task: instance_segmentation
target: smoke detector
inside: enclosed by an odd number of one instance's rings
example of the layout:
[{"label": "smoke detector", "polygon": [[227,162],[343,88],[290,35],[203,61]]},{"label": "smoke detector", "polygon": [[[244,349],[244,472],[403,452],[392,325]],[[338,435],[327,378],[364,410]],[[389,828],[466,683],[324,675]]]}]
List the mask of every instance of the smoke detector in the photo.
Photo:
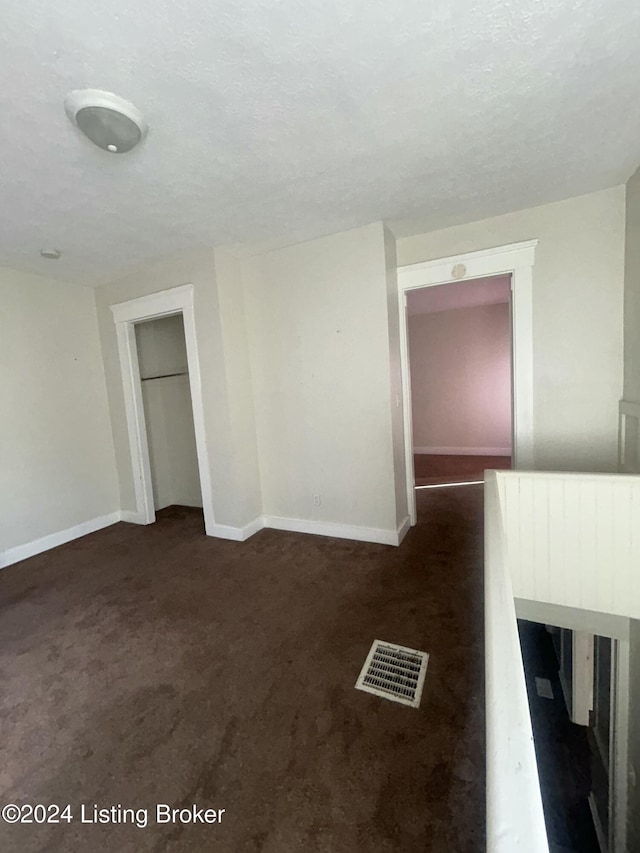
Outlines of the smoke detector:
[{"label": "smoke detector", "polygon": [[97,146],[108,152],[121,154],[132,150],[147,134],[147,124],[142,115],[133,104],[109,92],[92,89],[71,91],[65,100],[65,110],[70,120]]}]

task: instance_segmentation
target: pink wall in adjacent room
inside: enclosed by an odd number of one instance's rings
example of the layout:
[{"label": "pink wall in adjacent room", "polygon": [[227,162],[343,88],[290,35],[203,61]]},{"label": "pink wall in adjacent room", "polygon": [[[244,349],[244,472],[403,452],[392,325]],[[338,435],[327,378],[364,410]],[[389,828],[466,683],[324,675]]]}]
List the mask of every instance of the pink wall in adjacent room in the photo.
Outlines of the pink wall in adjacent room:
[{"label": "pink wall in adjacent room", "polygon": [[432,452],[461,452],[487,454],[493,449],[503,448],[510,454],[511,440],[511,340],[509,303],[503,303],[409,315],[408,321],[413,420],[414,449],[433,448]]}]

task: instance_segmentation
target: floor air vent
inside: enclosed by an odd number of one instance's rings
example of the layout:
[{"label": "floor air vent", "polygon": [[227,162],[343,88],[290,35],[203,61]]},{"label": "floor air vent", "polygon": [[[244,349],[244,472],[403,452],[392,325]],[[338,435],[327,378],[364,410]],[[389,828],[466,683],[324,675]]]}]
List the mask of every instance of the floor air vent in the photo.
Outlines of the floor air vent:
[{"label": "floor air vent", "polygon": [[355,687],[360,690],[380,696],[390,700],[414,707],[419,707],[429,655],[427,653],[409,648],[375,640],[372,645]]}]

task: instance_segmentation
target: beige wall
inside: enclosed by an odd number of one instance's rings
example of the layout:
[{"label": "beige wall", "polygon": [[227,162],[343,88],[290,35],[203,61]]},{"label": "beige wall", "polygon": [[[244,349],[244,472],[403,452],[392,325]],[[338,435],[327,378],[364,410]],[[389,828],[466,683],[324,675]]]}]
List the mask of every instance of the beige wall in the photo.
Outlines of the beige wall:
[{"label": "beige wall", "polygon": [[403,411],[403,389],[400,356],[400,318],[398,288],[396,242],[392,233],[385,226],[384,231],[384,241],[387,294],[387,311],[390,365],[390,390],[392,429],[393,457],[396,509],[396,525],[400,528],[408,514],[405,449]]},{"label": "beige wall", "polygon": [[221,248],[215,251],[215,266],[219,309],[221,317],[221,334],[229,432],[228,450],[231,455],[230,474],[236,508],[237,517],[249,520],[257,518],[262,512],[262,500],[261,496],[253,393],[244,292],[242,283],[240,263],[233,255]]},{"label": "beige wall", "polygon": [[[640,403],[640,168],[627,183],[626,209],[624,326],[624,399],[631,402]],[[629,786],[629,829],[628,846],[630,850],[640,849],[640,622],[631,619],[630,646],[630,660],[629,761],[638,779],[637,787]],[[638,432],[637,425],[629,418],[627,424],[628,436],[627,453],[634,463],[630,469],[639,474]],[[630,455],[632,434],[637,453]]]},{"label": "beige wall", "polygon": [[[399,365],[396,267],[394,238],[378,223],[363,228],[240,261],[225,249],[186,252],[140,268],[96,290],[123,509],[134,509],[134,495],[116,338],[110,305],[188,282],[194,283],[196,320],[205,409],[205,426],[211,461],[216,523],[243,526],[262,515],[325,522],[394,531],[407,515],[401,414],[402,398]],[[321,506],[313,506],[313,494],[321,495]]]},{"label": "beige wall", "polygon": [[119,506],[113,448],[93,294],[91,290],[5,269],[0,270],[0,412],[0,552],[117,511]]},{"label": "beige wall", "polygon": [[627,183],[626,192],[626,230],[625,253],[624,331],[624,399],[640,404],[640,168]]},{"label": "beige wall", "polygon": [[[626,193],[625,287],[624,298],[624,381],[623,398],[628,402],[640,405],[640,168],[627,183]],[[626,417],[624,425],[625,442],[624,451],[624,472],[629,473],[640,473],[640,420],[634,417]]]},{"label": "beige wall", "polygon": [[477,450],[481,454],[490,452],[487,448],[501,449],[509,455],[511,447],[511,350],[510,307],[507,303],[410,315],[408,322],[408,331],[414,447],[433,452],[446,452],[442,448],[450,448],[452,453]]},{"label": "beige wall", "polygon": [[[243,315],[237,305],[222,304],[219,298],[214,250],[201,249],[187,251],[138,267],[122,278],[95,289],[114,438],[122,509],[135,510],[135,503],[128,438],[116,335],[110,305],[187,283],[194,285],[194,309],[201,373],[204,411],[204,424],[209,455],[215,518],[217,524],[241,527],[254,520],[260,513],[260,491],[256,464],[253,478],[246,475],[247,460],[255,459],[255,437],[251,446],[251,425],[237,433],[235,419],[239,418],[237,400],[241,398],[246,409],[251,410],[250,387],[237,367],[238,351],[246,347]],[[227,289],[239,284],[230,272],[221,286]],[[226,352],[224,342],[231,325],[234,345]],[[243,476],[239,478],[237,472],[238,460],[244,453]]]},{"label": "beige wall", "polygon": [[[395,531],[397,524],[396,489],[403,490],[402,472],[394,470],[394,441],[391,402],[391,377],[398,369],[389,359],[389,335],[398,336],[389,326],[389,307],[395,298],[393,276],[387,277],[386,259],[391,247],[385,241],[383,225],[375,224],[244,260],[243,266],[264,514],[273,516],[303,519]],[[321,506],[313,506],[312,495],[321,495]]]},{"label": "beige wall", "polygon": [[190,388],[187,370],[187,356],[182,315],[174,315],[139,324],[136,328],[137,350],[142,380],[142,392],[150,459],[155,509],[173,505],[202,507],[202,502]]},{"label": "beige wall", "polygon": [[624,186],[444,230],[397,240],[398,262],[405,265],[535,238],[539,239],[533,276],[534,413],[535,465],[541,469],[559,470],[616,471],[617,450],[617,409],[622,390],[622,353],[624,230]]},{"label": "beige wall", "polygon": [[184,325],[181,314],[176,314],[137,324],[135,328],[140,377],[144,378],[188,371]]},{"label": "beige wall", "polygon": [[[394,241],[380,222],[365,227],[239,261],[225,250],[193,250],[142,267],[96,291],[123,509],[133,509],[133,488],[115,333],[109,305],[187,282],[193,282],[216,522],[243,526],[262,514],[387,529],[395,528],[406,514],[403,455]],[[532,238],[539,239],[534,272],[534,429],[538,468],[614,471],[616,459],[617,403],[622,387],[622,306],[624,189],[616,188],[571,200],[397,241],[398,263],[405,264]],[[321,506],[312,505],[313,494],[321,494]]]}]

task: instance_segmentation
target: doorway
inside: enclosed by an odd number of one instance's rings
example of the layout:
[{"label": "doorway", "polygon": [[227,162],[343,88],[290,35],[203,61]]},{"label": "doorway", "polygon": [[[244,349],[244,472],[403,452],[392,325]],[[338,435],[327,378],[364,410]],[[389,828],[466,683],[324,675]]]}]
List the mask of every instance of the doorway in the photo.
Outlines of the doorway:
[{"label": "doorway", "polygon": [[151,473],[155,512],[171,507],[203,508],[199,475],[183,318],[181,313],[144,321],[135,325],[136,341]]},{"label": "doorway", "polygon": [[511,467],[523,470],[534,469],[533,436],[533,356],[532,293],[533,269],[537,240],[524,242],[398,267],[398,280],[400,311],[400,351],[403,394],[403,413],[407,502],[412,526],[417,523],[414,457],[413,418],[408,326],[408,299],[412,291],[460,282],[480,281],[492,277],[511,276],[511,388],[512,406]]},{"label": "doorway", "polygon": [[407,295],[407,325],[409,368],[411,387],[414,482],[416,490],[482,483],[485,469],[506,469],[511,468],[513,418],[511,363],[511,274],[412,289]]},{"label": "doorway", "polygon": [[[185,369],[167,372],[185,372],[191,404],[191,414],[196,452],[200,496],[204,517],[205,531],[209,536],[217,533],[214,517],[210,467],[204,425],[204,411],[193,299],[193,285],[187,284],[110,306],[116,329],[130,451],[135,510],[122,509],[123,520],[139,524],[150,524],[154,522],[158,484],[154,496],[154,478],[145,412],[145,400],[139,355],[137,326],[147,322],[177,316],[181,319],[185,348],[179,359],[174,352],[168,363],[182,364]],[[195,478],[191,473],[189,479],[193,495]],[[145,373],[152,360],[142,367]],[[189,420],[183,409],[183,420]],[[183,448],[189,446],[188,440],[183,443]]]}]

